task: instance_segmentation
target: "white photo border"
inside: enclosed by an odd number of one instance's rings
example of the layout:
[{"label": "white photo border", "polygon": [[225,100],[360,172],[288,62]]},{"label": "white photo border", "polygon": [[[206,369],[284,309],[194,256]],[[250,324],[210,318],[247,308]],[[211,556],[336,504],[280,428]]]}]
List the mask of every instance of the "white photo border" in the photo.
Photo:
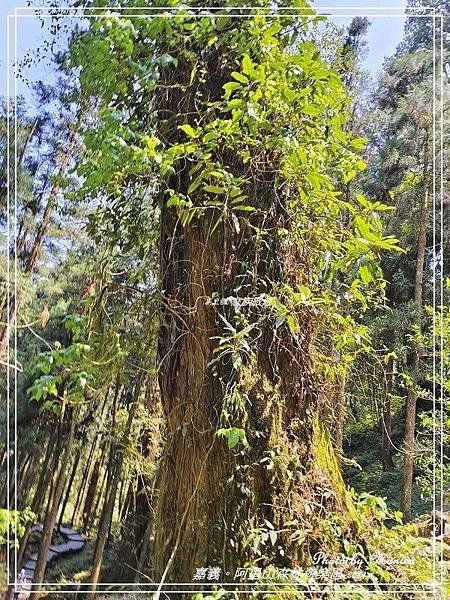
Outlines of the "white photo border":
[{"label": "white photo border", "polygon": [[[147,11],[148,16],[173,18],[178,11],[195,12],[196,16],[214,16],[214,11],[231,11],[248,12],[234,16],[249,18],[259,13],[267,17],[275,17],[281,15],[295,17],[311,17],[318,16],[348,18],[360,16],[384,18],[413,16],[433,19],[433,258],[435,273],[433,280],[433,496],[433,581],[429,583],[382,583],[384,589],[377,593],[400,593],[419,594],[427,590],[433,592],[433,597],[439,598],[444,582],[443,543],[440,552],[440,575],[437,579],[436,533],[437,487],[436,461],[437,455],[436,422],[436,375],[438,366],[441,380],[444,374],[443,351],[443,264],[441,259],[439,290],[436,283],[437,246],[442,248],[443,232],[443,193],[444,189],[443,142],[443,94],[444,90],[443,37],[444,19],[450,15],[437,14],[435,7],[360,7],[339,7],[297,8],[281,7],[270,13],[259,7],[137,7],[127,8],[114,6],[87,8],[33,6],[15,8],[14,14],[7,14],[7,280],[7,327],[10,328],[11,282],[14,289],[14,324],[17,324],[17,134],[18,127],[17,102],[18,59],[17,54],[17,26],[19,17],[50,18],[57,13],[66,18],[96,17],[110,16],[107,11],[129,18],[142,17],[141,10]],[[303,590],[316,593],[329,593],[332,585],[334,594],[349,593],[354,588],[372,587],[374,583],[318,583],[304,584],[292,582],[274,584],[280,589],[268,590],[257,590],[258,581],[238,584],[213,581],[209,582],[151,583],[98,583],[96,591],[83,589],[91,584],[73,584],[51,583],[52,589],[39,588],[40,592],[47,594],[62,593],[54,587],[62,587],[67,594],[79,593],[136,594],[169,592],[173,594],[208,592],[219,586],[241,594],[267,593],[292,594]],[[10,343],[7,347],[7,430],[6,434],[7,452],[7,480],[10,481],[11,467],[10,461],[11,435],[10,427],[11,395],[11,367],[14,373],[14,487],[15,533],[18,525],[17,506],[17,368],[17,327],[14,326],[13,350],[14,362],[12,368],[10,361]],[[11,277],[9,254],[11,242],[10,122],[11,100],[11,50],[10,21],[14,23],[14,205],[13,217],[14,269]],[[439,141],[440,211],[441,219],[438,233],[436,226],[436,191],[437,187],[436,128],[437,116],[440,122]],[[439,67],[440,81],[439,94],[440,102],[438,115],[436,109],[436,99],[438,92],[436,73],[436,20],[440,21],[440,56]],[[441,384],[439,424],[440,429],[439,464],[443,464],[444,405],[443,388]],[[18,591],[17,546],[14,553],[14,581],[10,581],[11,568],[9,551],[7,554],[8,584]],[[439,366],[437,360],[436,307],[440,310],[441,323],[439,335]],[[439,509],[443,513],[443,472],[440,468],[439,479],[440,488]],[[169,586],[201,586],[202,589],[171,590]],[[111,586],[139,586],[147,589],[126,589],[110,590]],[[7,549],[11,543],[11,534],[9,525],[7,531]],[[282,591],[284,586],[297,586],[296,591]],[[7,495],[8,518],[11,510],[9,493]],[[76,591],[68,591],[66,587],[76,587]],[[31,589],[39,584],[30,583]],[[249,589],[238,589],[242,585]],[[122,14],[127,10],[132,14]]]}]

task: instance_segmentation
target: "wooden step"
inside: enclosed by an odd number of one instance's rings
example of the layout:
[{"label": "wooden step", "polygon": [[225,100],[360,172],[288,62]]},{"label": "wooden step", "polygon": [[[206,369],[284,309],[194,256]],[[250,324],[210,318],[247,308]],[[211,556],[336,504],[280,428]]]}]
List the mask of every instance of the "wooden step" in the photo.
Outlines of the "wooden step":
[{"label": "wooden step", "polygon": [[[55,527],[55,531],[57,531],[66,539],[63,543],[50,545],[47,557],[47,564],[61,556],[73,552],[78,552],[86,545],[86,539],[81,534],[69,527]],[[15,594],[16,600],[29,600],[31,593],[31,582],[33,581],[37,559],[37,552],[32,552],[23,565],[21,570],[26,582],[19,584],[20,592]],[[42,531],[42,525],[34,525],[33,531]]]}]

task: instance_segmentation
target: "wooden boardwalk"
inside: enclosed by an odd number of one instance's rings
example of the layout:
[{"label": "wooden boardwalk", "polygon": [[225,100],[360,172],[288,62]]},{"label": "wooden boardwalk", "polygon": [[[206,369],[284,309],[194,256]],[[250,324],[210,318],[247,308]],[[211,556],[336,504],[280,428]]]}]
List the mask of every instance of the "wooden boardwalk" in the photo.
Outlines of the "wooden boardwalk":
[{"label": "wooden boardwalk", "polygon": [[[60,533],[64,540],[62,544],[52,544],[49,549],[47,556],[47,565],[51,562],[64,555],[82,550],[87,542],[83,536],[71,528],[61,526],[54,531]],[[15,595],[16,600],[27,600],[31,597],[32,585],[37,558],[36,552],[29,555],[21,567],[19,574],[19,580],[17,583],[17,591]],[[33,531],[42,531],[42,525],[37,525],[33,527]]]}]

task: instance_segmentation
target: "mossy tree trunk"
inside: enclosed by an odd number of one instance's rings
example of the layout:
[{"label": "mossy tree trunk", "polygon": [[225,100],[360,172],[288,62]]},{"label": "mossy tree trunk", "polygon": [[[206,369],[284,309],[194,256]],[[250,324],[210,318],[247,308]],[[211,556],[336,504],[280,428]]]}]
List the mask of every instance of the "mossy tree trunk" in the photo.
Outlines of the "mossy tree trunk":
[{"label": "mossy tree trunk", "polygon": [[[330,489],[333,497],[347,511],[344,487],[329,437],[320,434],[321,448],[315,447],[313,440],[320,413],[319,388],[312,371],[311,348],[314,326],[312,314],[302,314],[302,335],[294,337],[287,332],[277,336],[266,326],[255,345],[253,358],[241,369],[234,388],[234,396],[247,406],[243,424],[252,449],[233,454],[215,434],[221,425],[220,416],[230,399],[209,364],[214,357],[215,338],[224,333],[215,307],[207,304],[206,299],[219,291],[223,297],[234,295],[235,277],[245,277],[245,257],[219,253],[215,240],[208,239],[211,221],[189,226],[173,245],[175,225],[167,211],[163,211],[162,268],[164,273],[165,307],[159,347],[161,396],[167,420],[167,444],[161,466],[162,476],[157,510],[155,547],[153,553],[158,581],[163,575],[171,581],[190,581],[197,567],[220,564],[225,578],[253,555],[248,546],[250,530],[260,528],[267,519],[277,530],[285,529],[286,523],[298,520],[300,528],[308,499],[320,499],[320,479]],[[291,546],[284,557],[278,553],[278,544],[267,548],[268,559],[280,564],[305,564],[314,543],[312,538]],[[266,272],[286,264],[295,264],[292,256],[279,254],[274,247],[270,266],[265,264]],[[280,454],[279,472],[268,469],[271,451]],[[263,292],[263,275],[258,275],[253,293]],[[257,249],[247,247],[244,252],[251,263]],[[318,452],[333,456],[324,465],[317,456]],[[278,220],[274,209],[275,225],[282,226],[283,217]],[[227,375],[225,366],[219,376],[224,379]],[[228,365],[230,381],[235,376]],[[168,247],[172,244],[172,255],[168,256]],[[228,270],[233,274],[228,277],[222,275]]]},{"label": "mossy tree trunk", "polygon": [[[248,304],[248,298],[256,299],[283,283],[293,286],[304,283],[307,258],[294,243],[281,240],[277,232],[291,230],[289,185],[280,177],[276,153],[261,147],[253,149],[258,158],[258,170],[247,167],[242,157],[218,144],[212,158],[238,176],[246,176],[246,203],[258,208],[237,224],[228,214],[218,223],[216,210],[206,210],[183,227],[175,210],[161,202],[160,268],[162,300],[158,349],[160,394],[167,426],[166,445],[160,466],[161,478],[155,518],[155,541],[151,551],[155,582],[190,582],[197,568],[215,565],[221,568],[221,581],[233,581],[236,568],[257,558],[258,545],[263,556],[258,565],[306,565],[322,536],[320,521],[327,509],[342,516],[343,530],[355,528],[357,521],[347,496],[329,435],[321,426],[322,401],[313,363],[316,321],[313,309],[296,309],[297,330],[294,334],[287,326],[277,328],[274,319],[260,317],[268,309]],[[189,90],[189,79],[194,66],[181,55],[168,80],[163,82],[158,108],[161,119],[160,137],[169,145],[185,140],[178,127],[188,121],[194,129],[199,113],[199,97],[210,103],[221,98],[223,85],[230,80],[230,68],[221,53],[204,51],[202,57],[208,78],[202,86]],[[212,298],[236,297],[248,306],[240,312],[247,324],[249,349],[234,363],[229,354],[222,359],[214,350],[224,333],[224,320],[235,324],[233,306],[210,303]],[[196,195],[187,191],[192,181],[185,163],[168,182],[168,187],[192,199]],[[215,434],[220,427],[245,431],[250,447],[239,444],[232,449]],[[330,549],[340,547],[336,536],[326,541]],[[271,543],[266,522],[270,522],[277,539]],[[268,232],[263,245],[255,232],[260,230]],[[193,206],[201,205],[203,192],[198,192]]]}]

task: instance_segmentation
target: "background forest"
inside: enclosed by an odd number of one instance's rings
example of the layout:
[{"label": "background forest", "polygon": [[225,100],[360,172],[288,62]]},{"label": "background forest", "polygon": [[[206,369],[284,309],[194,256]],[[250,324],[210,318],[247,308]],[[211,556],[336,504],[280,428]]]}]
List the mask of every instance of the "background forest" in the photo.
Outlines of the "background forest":
[{"label": "background forest", "polygon": [[[450,593],[446,575],[450,558],[450,469],[448,459],[450,412],[450,293],[448,211],[450,20],[433,17],[427,1],[409,0],[402,41],[373,81],[362,67],[370,24],[363,11],[344,27],[310,9],[308,2],[220,1],[76,0],[77,20],[53,3],[39,13],[57,81],[32,83],[38,109],[33,115],[22,98],[2,98],[0,120],[0,231],[5,249],[0,264],[1,463],[0,556],[4,570],[0,586],[6,599],[79,597],[226,598],[444,598]],[[17,68],[22,80],[27,66],[44,59],[29,52]],[[437,14],[450,15],[449,0],[433,1]]]}]

